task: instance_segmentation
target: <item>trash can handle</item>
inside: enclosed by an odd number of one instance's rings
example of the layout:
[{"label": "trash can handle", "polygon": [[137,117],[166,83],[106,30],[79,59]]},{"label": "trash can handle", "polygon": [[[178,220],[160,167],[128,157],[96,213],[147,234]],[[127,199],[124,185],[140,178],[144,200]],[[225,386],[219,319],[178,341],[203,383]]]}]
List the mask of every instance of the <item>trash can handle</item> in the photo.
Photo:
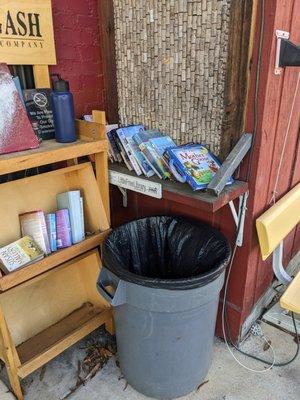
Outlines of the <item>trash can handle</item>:
[{"label": "trash can handle", "polygon": [[113,295],[107,291],[106,287],[104,285],[100,280],[97,284],[98,288],[100,289],[101,293],[109,303],[111,303],[113,299]]},{"label": "trash can handle", "polygon": [[[122,283],[124,283],[120,280],[119,279],[117,285],[114,283],[112,277],[110,277],[110,273],[106,269],[102,267],[97,283],[97,288],[100,294],[108,301],[110,305],[115,306],[120,305],[125,303],[124,298],[124,293],[125,295],[124,289]],[[106,286],[116,286],[114,293],[110,293],[107,289]]]}]

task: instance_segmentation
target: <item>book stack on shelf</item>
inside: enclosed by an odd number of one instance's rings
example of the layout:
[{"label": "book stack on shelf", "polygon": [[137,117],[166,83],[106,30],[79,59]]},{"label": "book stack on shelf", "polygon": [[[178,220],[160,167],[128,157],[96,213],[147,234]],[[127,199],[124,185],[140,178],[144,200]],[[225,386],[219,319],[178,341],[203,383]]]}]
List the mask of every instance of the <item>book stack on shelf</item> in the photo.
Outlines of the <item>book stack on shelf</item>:
[{"label": "book stack on shelf", "polygon": [[7,274],[21,268],[29,265],[40,260],[45,256],[83,241],[85,237],[83,199],[79,190],[73,190],[57,194],[57,210],[49,213],[45,213],[41,210],[31,211],[19,214],[20,225],[22,238],[12,243],[0,248],[0,269]]},{"label": "book stack on shelf", "polygon": [[[166,179],[175,180],[183,183],[187,182],[193,190],[205,189],[212,178],[221,165],[220,161],[202,144],[192,143],[177,146],[170,136],[163,134],[156,130],[146,130],[143,125],[133,125],[125,127],[115,128],[107,130],[107,134],[109,141],[109,154],[111,162],[124,163],[129,171],[133,171],[139,176],[143,175],[149,178],[155,175],[162,179]],[[228,184],[232,183],[234,179],[230,178]]]}]

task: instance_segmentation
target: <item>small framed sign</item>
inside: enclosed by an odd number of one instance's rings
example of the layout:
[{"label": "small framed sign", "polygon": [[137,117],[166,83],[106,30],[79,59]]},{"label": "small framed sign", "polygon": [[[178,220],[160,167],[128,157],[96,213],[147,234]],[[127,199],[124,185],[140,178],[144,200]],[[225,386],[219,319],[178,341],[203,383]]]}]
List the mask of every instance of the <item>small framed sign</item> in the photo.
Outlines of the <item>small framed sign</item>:
[{"label": "small framed sign", "polygon": [[109,173],[109,182],[114,185],[127,189],[152,197],[160,199],[162,198],[162,185],[159,183],[129,175],[114,171],[110,170]]},{"label": "small framed sign", "polygon": [[0,5],[0,62],[9,64],[50,65],[56,64],[56,59],[53,28],[51,0],[1,0]]}]

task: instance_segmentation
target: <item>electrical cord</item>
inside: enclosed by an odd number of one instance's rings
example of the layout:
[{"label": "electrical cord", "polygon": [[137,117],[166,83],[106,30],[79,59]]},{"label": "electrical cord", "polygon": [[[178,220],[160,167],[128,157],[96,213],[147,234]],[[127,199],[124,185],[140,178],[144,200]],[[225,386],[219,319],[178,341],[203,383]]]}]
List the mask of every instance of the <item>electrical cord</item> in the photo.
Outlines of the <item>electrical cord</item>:
[{"label": "electrical cord", "polygon": [[[296,337],[297,347],[295,355],[289,360],[285,362],[275,363],[275,350],[267,340],[264,335],[260,336],[268,345],[273,354],[273,362],[269,361],[244,351],[239,348],[233,343],[227,316],[227,303],[228,285],[233,263],[237,249],[237,243],[235,239],[235,244],[233,250],[229,266],[225,284],[222,311],[222,330],[226,346],[228,350],[237,363],[247,370],[258,373],[264,373],[270,370],[273,366],[282,367],[292,363],[298,356],[300,348],[300,343],[295,320],[294,313],[291,314]],[[260,77],[260,71],[262,55],[263,34],[265,11],[265,0],[260,1],[261,9],[260,34],[259,41],[258,58],[255,83],[254,103],[253,108],[254,113],[253,136],[253,143],[255,143],[256,133],[257,135],[258,119],[258,93]],[[245,365],[239,360],[237,359],[229,345],[229,344],[240,353],[250,358],[268,365],[268,368],[261,370],[253,369]],[[246,176],[246,180],[249,181],[251,175],[251,171],[253,154],[253,144],[250,151],[249,161]],[[241,226],[241,218],[240,216],[238,223],[236,235],[237,240]],[[243,208],[245,205],[246,196],[243,196],[241,207]]]}]

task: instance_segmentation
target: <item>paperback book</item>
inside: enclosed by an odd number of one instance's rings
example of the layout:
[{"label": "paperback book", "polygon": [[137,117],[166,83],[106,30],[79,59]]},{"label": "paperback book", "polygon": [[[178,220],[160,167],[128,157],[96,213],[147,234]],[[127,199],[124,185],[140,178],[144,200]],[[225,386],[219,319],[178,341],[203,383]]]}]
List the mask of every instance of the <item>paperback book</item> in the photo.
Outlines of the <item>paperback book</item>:
[{"label": "paperback book", "polygon": [[70,223],[69,210],[67,209],[60,209],[55,212],[56,218],[56,228],[57,248],[61,249],[72,246],[71,227]]},{"label": "paperback book", "polygon": [[44,253],[31,237],[25,235],[24,237],[4,247],[0,248],[0,267],[5,273],[9,273],[26,266],[32,263],[40,260],[44,257]]},{"label": "paperback book", "polygon": [[83,202],[81,199],[81,195],[79,190],[75,190],[66,192],[57,195],[57,205],[58,209],[68,209],[69,213],[71,229],[71,235],[73,244],[79,243],[80,241],[84,240],[85,236],[84,219],[83,214]]},{"label": "paperback book", "polygon": [[40,210],[36,211],[32,211],[20,214],[19,217],[21,228],[22,237],[23,236],[29,235],[33,239],[46,255],[50,254],[51,252],[50,244],[48,236],[44,212]]},{"label": "paperback book", "polygon": [[48,235],[49,240],[50,244],[51,251],[53,252],[57,251],[56,223],[56,217],[55,213],[50,213],[46,215],[46,223]]},{"label": "paperback book", "polygon": [[[115,141],[114,135],[116,131],[117,128],[112,128],[114,129],[107,130],[107,134],[109,145],[109,151],[111,154],[111,156],[115,162],[122,162],[122,157],[120,153],[117,145]],[[117,124],[116,127],[118,127]]]},{"label": "paperback book", "polygon": [[117,135],[125,151],[134,170],[138,176],[142,174],[142,170],[137,160],[136,155],[133,151],[132,148],[129,143],[130,142],[130,138],[135,134],[137,130],[142,129],[143,129],[143,125],[138,125],[140,126],[135,126],[133,130],[128,128],[133,128],[133,126],[131,127],[126,127],[120,128],[116,130]]},{"label": "paperback book", "polygon": [[132,171],[133,169],[128,156],[124,149],[117,133],[117,130],[113,130],[112,133],[115,143],[123,161],[127,167],[129,171]]}]

